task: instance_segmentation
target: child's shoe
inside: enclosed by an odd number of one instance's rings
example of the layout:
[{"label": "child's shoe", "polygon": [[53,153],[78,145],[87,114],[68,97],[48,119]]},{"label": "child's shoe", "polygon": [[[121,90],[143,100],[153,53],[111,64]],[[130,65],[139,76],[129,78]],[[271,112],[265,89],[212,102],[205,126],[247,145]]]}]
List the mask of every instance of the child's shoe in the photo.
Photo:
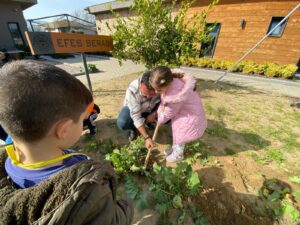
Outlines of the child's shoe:
[{"label": "child's shoe", "polygon": [[182,144],[180,145],[178,144],[172,146],[173,152],[169,155],[167,156],[166,160],[167,162],[174,163],[180,161],[184,159],[184,146],[186,145]]},{"label": "child's shoe", "polygon": [[172,163],[179,162],[177,161],[182,161],[184,158],[182,153],[182,155],[178,154],[175,154],[177,153],[173,151],[168,157],[167,155],[166,161]]},{"label": "child's shoe", "polygon": [[97,130],[96,125],[92,130],[91,128],[89,135],[91,136],[95,136],[97,132]]}]

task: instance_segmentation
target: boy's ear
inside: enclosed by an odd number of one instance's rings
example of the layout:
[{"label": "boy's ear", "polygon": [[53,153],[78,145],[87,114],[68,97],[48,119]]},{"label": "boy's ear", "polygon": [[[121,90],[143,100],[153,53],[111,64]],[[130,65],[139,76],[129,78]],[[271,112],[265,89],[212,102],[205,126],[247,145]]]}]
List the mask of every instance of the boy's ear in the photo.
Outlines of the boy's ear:
[{"label": "boy's ear", "polygon": [[56,124],[54,132],[55,132],[55,136],[59,139],[65,139],[67,137],[68,133],[71,128],[71,123],[72,125],[73,120],[69,119],[64,119],[62,120],[57,123]]}]

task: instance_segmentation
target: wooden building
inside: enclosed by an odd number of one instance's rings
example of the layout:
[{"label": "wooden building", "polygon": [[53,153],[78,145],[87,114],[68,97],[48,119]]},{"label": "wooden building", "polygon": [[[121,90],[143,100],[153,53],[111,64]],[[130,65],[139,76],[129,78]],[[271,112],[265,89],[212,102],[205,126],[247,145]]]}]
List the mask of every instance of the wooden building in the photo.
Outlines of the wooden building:
[{"label": "wooden building", "polygon": [[[208,43],[202,43],[201,48],[201,56],[227,60],[237,60],[241,57],[271,29],[275,26],[295,7],[300,3],[300,0],[220,0],[219,4],[212,8],[207,15],[208,26],[214,23],[218,23],[210,34],[214,38]],[[273,62],[281,64],[297,64],[299,67],[300,51],[300,8],[282,25],[278,28],[256,49],[245,59],[258,63]],[[114,2],[91,6],[85,9],[90,13],[96,15],[96,20],[98,33],[105,34],[111,34],[106,24],[112,25],[115,20],[110,11],[111,7],[123,17],[134,16],[132,12],[129,9],[130,2]],[[188,10],[188,17],[201,11],[208,6],[209,0],[199,0]]]}]

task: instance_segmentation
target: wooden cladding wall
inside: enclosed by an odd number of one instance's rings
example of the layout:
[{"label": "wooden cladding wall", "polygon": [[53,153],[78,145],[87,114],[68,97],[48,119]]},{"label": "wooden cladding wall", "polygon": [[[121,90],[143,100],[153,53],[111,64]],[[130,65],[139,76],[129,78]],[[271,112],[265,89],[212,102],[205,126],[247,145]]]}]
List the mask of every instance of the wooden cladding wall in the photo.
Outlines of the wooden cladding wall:
[{"label": "wooden cladding wall", "polygon": [[[273,16],[286,16],[300,1],[298,0],[270,0],[266,1],[262,0],[220,0],[220,3],[210,10],[207,16],[207,22],[216,22],[221,23],[221,27],[213,58],[228,60],[237,60],[241,57],[257,42],[267,33],[271,20]],[[283,33],[281,37],[269,37],[255,50],[245,59],[258,63],[275,62],[282,64],[297,64],[300,58],[300,9],[298,9],[288,20]],[[198,0],[194,6],[189,11],[189,16],[202,11],[208,3],[208,1]],[[243,18],[246,22],[246,26],[242,30],[240,23]]]}]

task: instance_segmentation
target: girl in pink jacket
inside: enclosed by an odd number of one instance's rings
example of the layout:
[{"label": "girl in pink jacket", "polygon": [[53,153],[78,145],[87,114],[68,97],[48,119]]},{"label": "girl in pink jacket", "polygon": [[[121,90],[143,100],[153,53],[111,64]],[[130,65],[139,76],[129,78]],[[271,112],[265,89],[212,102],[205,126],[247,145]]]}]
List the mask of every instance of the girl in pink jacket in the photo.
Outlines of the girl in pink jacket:
[{"label": "girl in pink jacket", "polygon": [[207,120],[205,116],[204,109],[200,98],[194,89],[196,81],[194,77],[185,75],[181,70],[171,70],[167,67],[163,66],[159,66],[152,70],[150,78],[150,83],[157,93],[161,93],[161,103],[158,109],[158,123],[163,124],[171,120],[172,127],[173,141],[173,146],[164,153],[167,155],[166,161],[171,162],[176,162],[184,159],[184,150],[185,144],[200,138],[204,133],[207,126]]}]

